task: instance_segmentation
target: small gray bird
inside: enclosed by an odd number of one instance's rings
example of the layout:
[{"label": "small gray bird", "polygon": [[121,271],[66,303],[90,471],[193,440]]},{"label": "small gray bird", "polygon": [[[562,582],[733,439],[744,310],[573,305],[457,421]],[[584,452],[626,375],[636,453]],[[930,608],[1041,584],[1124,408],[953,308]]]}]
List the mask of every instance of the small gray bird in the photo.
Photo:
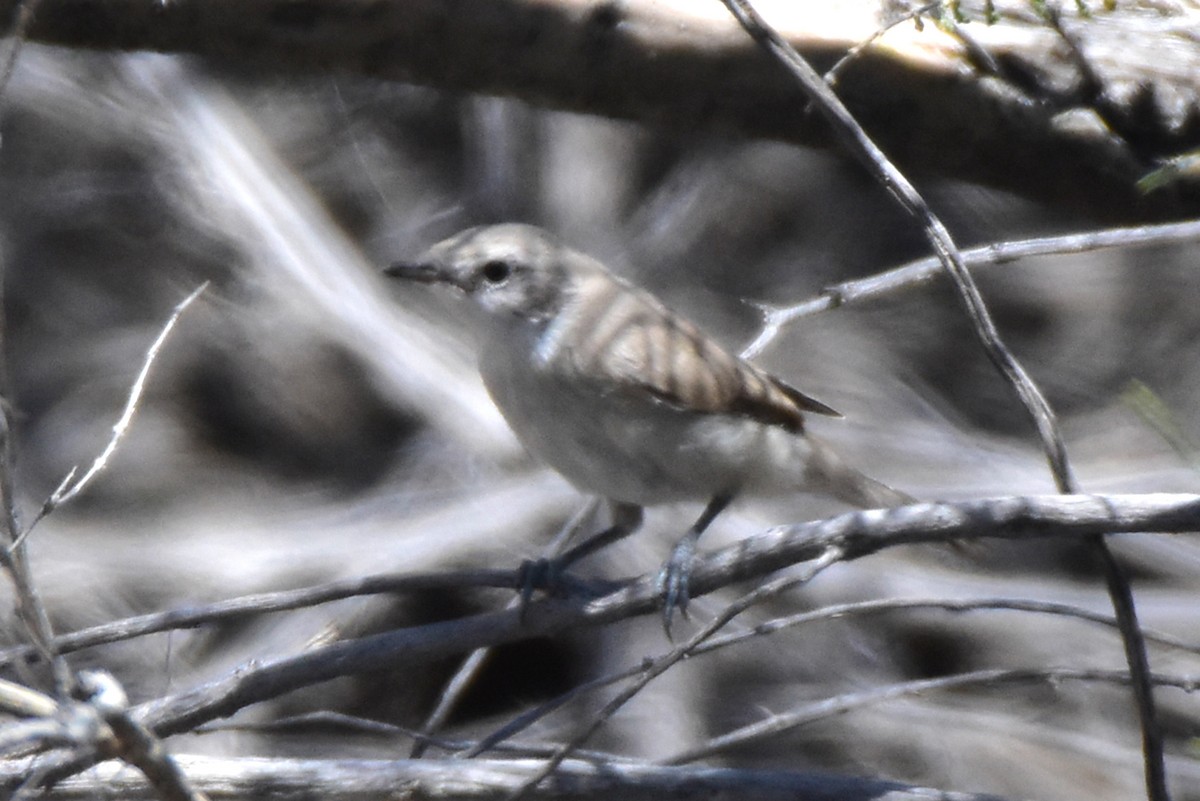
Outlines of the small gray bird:
[{"label": "small gray bird", "polygon": [[779,495],[804,491],[826,494],[861,508],[903,505],[912,499],[856,471],[805,432],[804,412],[840,416],[834,410],[733,354],[647,292],[610,273],[599,261],[570,249],[543,230],[528,225],[506,224],[469,229],[437,244],[413,262],[396,263],[385,270],[388,276],[455,287],[471,298],[483,312],[485,337],[479,362],[483,380],[497,406],[526,448],[581,490],[608,498],[613,507],[613,526],[560,557],[551,567],[552,574],[608,543],[634,532],[641,524],[643,506],[678,501],[701,501],[709,504],[697,522],[677,544],[660,575],[667,626],[674,606],[687,607],[689,570],[700,533],[738,495]]}]

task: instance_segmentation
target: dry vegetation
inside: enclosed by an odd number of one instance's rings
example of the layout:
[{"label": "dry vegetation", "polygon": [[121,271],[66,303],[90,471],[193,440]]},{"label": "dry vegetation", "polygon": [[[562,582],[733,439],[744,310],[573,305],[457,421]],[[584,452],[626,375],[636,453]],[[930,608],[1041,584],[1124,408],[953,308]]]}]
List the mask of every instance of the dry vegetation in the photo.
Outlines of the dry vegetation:
[{"label": "dry vegetation", "polygon": [[[423,587],[145,635],[71,653],[71,667],[111,670],[135,703],[172,696],[340,641],[503,609],[513,593],[481,586],[477,568],[512,570],[544,547],[584,499],[522,454],[480,386],[454,304],[433,292],[385,285],[378,268],[466,225],[512,218],[540,223],[606,260],[737,345],[751,341],[762,322],[750,300],[784,304],[925,255],[921,234],[860,171],[826,152],[697,132],[689,134],[352,75],[283,75],[164,55],[99,53],[27,44],[5,94],[0,145],[0,245],[18,506],[28,521],[73,466],[89,464],[108,439],[147,350],[174,306],[204,280],[211,286],[183,316],[156,363],[136,420],[112,462],[83,495],[42,521],[28,540],[34,576],[57,632],[227,599],[385,573],[431,575]],[[811,707],[810,720],[708,757],[698,764],[869,777],[950,790],[1064,801],[1137,798],[1143,791],[1140,743],[1117,632],[1077,614],[1111,615],[1100,570],[1079,538],[994,540],[964,552],[931,545],[896,547],[838,566],[736,618],[724,632],[748,634],[764,620],[851,604],[671,667],[602,727],[585,748],[610,754],[657,799],[679,792],[678,775],[650,769],[739,727]],[[1081,486],[1090,493],[1196,492],[1200,430],[1200,306],[1195,243],[1052,256],[992,266],[977,275],[1003,335],[1058,411]],[[1025,411],[986,359],[948,286],[935,282],[792,323],[758,360],[847,416],[813,425],[866,471],[923,499],[959,500],[1055,491]],[[165,742],[193,773],[228,777],[233,757],[273,757],[245,787],[292,783],[334,797],[374,770],[382,788],[413,779],[379,763],[309,775],[283,760],[401,759],[464,656],[466,635],[402,661],[274,696]],[[442,733],[459,748],[572,687],[671,650],[650,603],[606,624],[555,631],[553,603],[529,630],[491,653]],[[1183,680],[1200,673],[1200,544],[1193,535],[1128,534],[1111,540],[1135,586],[1156,675]],[[962,245],[1096,228],[1082,213],[943,179],[921,184]],[[1200,801],[1200,708],[1194,695],[1166,686],[1157,692],[1175,801]],[[645,532],[587,562],[580,574],[616,578],[652,573],[696,509],[653,510]],[[845,510],[819,497],[736,505],[703,541],[714,550],[782,523],[819,519]],[[581,730],[615,690],[601,689],[536,722],[514,741],[536,750]],[[26,633],[4,594],[5,677],[46,689],[45,667],[11,662]],[[757,584],[743,581],[696,600],[681,639]],[[996,669],[958,687],[871,698],[895,685]],[[513,786],[503,767],[468,791]],[[30,763],[13,758],[4,765],[9,789]]]}]

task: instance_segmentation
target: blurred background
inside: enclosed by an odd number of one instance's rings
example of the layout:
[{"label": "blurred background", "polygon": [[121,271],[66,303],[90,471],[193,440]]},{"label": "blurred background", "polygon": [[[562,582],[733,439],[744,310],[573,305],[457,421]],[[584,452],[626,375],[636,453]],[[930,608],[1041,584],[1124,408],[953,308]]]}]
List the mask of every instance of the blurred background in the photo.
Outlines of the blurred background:
[{"label": "blurred background", "polygon": [[[105,445],[148,347],[175,305],[204,280],[211,284],[165,345],[133,427],[107,471],[75,502],[39,525],[30,542],[35,573],[59,632],[142,613],[375,572],[515,566],[538,553],[584,499],[525,456],[484,393],[453,297],[384,282],[379,269],[469,225],[515,219],[543,225],[655,292],[739,349],[758,333],[757,303],[797,303],[833,282],[869,275],[925,254],[919,232],[860,170],[830,154],[778,144],[646,130],[636,125],[360,78],[238,75],[172,56],[91,54],[29,45],[22,53],[0,122],[0,256],[21,507],[29,518],[73,466],[89,464]],[[1128,249],[991,266],[978,277],[1003,335],[1060,413],[1082,487],[1093,492],[1196,491],[1200,317],[1194,247]],[[1054,492],[1023,408],[983,355],[950,289],[939,282],[868,305],[803,319],[786,330],[757,361],[847,416],[812,425],[865,472],[928,500]],[[730,729],[829,696],[984,668],[1124,667],[1116,632],[1076,620],[1021,612],[917,610],[852,616],[796,628],[677,666],[614,719],[591,745],[639,758],[663,758]],[[1141,793],[1140,741],[1127,689],[1094,683],[1040,683],[910,696],[817,722],[715,759],[715,764],[831,771],[1039,799],[1120,799]],[[460,592],[355,600],[88,650],[71,661],[113,670],[138,702],[222,676],[249,660],[286,656],[325,641],[503,606],[511,592]],[[738,626],[829,604],[871,599],[1019,597],[1108,610],[1101,573],[1074,542],[1021,542],[964,554],[932,548],[888,552],[837,567]],[[175,751],[304,756],[404,756],[406,739],[330,730],[255,730],[281,716],[326,709],[418,728],[458,663],[330,682],[239,713],[236,730],[172,739]],[[537,701],[668,648],[657,618],[499,649],[452,719],[449,735],[477,738]],[[1144,625],[1197,642],[1200,548],[1186,537],[1124,536],[1113,544],[1132,572]],[[981,187],[943,182],[922,186],[962,245],[1092,228],[1090,221]],[[583,574],[622,578],[654,570],[697,509],[654,509],[644,532],[580,566]],[[1176,799],[1200,799],[1197,701],[1170,688],[1159,691]],[[771,526],[841,512],[826,498],[738,504],[704,538],[715,548]],[[558,743],[603,701],[592,698],[540,723],[525,739]],[[1150,661],[1162,674],[1196,674],[1196,655],[1155,646]],[[3,623],[6,645],[24,641],[7,600]],[[700,620],[735,596],[731,593],[694,602]]]}]

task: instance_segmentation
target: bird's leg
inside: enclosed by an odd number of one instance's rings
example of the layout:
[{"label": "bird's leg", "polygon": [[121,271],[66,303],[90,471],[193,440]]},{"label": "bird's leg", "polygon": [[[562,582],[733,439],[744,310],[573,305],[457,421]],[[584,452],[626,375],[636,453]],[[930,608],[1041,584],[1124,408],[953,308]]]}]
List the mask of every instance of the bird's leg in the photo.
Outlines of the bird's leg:
[{"label": "bird's leg", "polygon": [[634,533],[641,525],[643,518],[642,506],[610,501],[611,525],[552,559],[527,560],[520,568],[519,581],[523,609],[536,589],[553,590],[562,580],[563,575],[570,566],[592,554]]},{"label": "bird's leg", "polygon": [[664,601],[663,621],[665,630],[669,638],[674,609],[678,608],[682,616],[686,617],[686,608],[689,601],[689,581],[697,543],[702,534],[712,522],[733,501],[734,493],[728,492],[717,495],[711,500],[695,523],[676,543],[658,575],[659,589]]},{"label": "bird's leg", "polygon": [[611,525],[560,555],[555,561],[559,563],[560,569],[564,569],[597,551],[630,535],[639,529],[643,520],[643,510],[641,506],[623,503],[611,502]]}]

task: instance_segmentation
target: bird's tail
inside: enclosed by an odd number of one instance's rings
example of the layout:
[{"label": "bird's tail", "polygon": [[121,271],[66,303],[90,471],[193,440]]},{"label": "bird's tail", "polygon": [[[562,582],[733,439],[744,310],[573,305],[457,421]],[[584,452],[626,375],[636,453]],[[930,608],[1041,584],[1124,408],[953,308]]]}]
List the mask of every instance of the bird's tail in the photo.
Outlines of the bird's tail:
[{"label": "bird's tail", "polygon": [[915,498],[867,476],[846,464],[830,447],[808,435],[811,453],[806,469],[805,483],[807,487],[832,496],[850,505],[864,509],[896,507],[918,502]]}]

